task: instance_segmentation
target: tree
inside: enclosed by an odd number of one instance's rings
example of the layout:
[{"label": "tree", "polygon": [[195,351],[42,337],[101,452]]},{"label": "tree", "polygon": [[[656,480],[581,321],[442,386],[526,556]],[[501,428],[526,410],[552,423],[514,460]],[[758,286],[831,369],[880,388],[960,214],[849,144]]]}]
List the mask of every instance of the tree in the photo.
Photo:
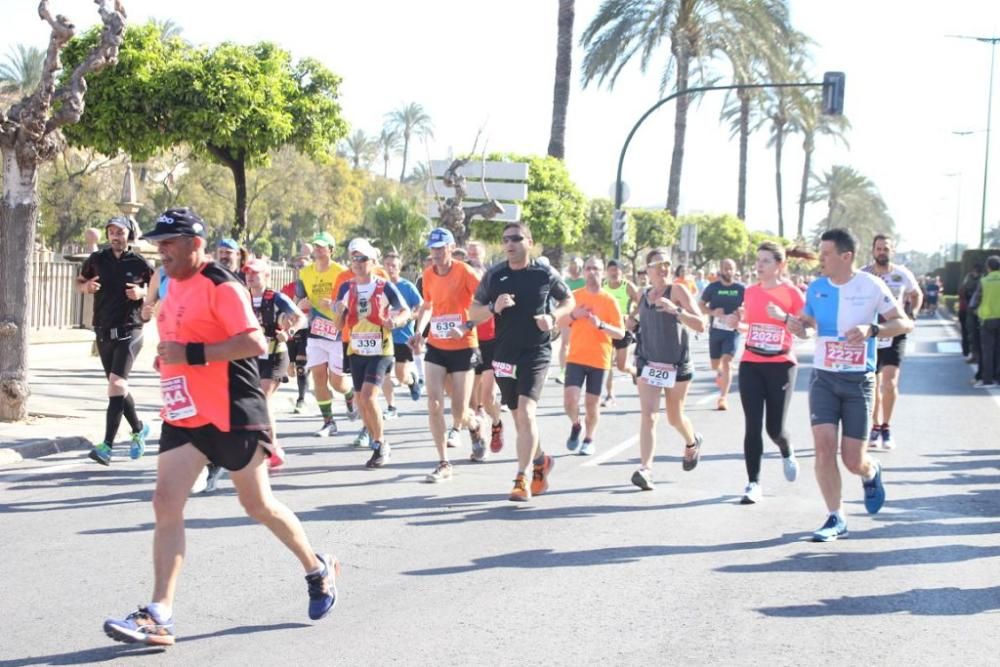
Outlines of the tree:
[{"label": "tree", "polygon": [[181,39],[183,28],[177,23],[171,19],[161,19],[151,18],[150,23],[157,28],[161,36],[161,40],[168,44],[175,39]]},{"label": "tree", "polygon": [[421,205],[418,200],[398,194],[392,194],[384,198],[380,198],[366,211],[363,224],[351,229],[349,236],[354,237],[360,236],[367,238],[377,247],[385,251],[391,248],[395,249],[405,257],[415,257],[423,252],[425,235],[430,231],[430,222],[420,211]]},{"label": "tree", "polygon": [[573,29],[575,14],[575,0],[559,0],[557,20],[557,56],[556,61],[552,119],[548,149],[548,155],[561,160],[565,158],[565,134],[572,68]]},{"label": "tree", "polygon": [[[668,41],[670,54],[662,71],[660,82],[660,94],[665,91],[674,72],[674,93],[687,91],[691,82],[708,81],[708,62],[719,53],[726,53],[731,45],[755,34],[765,38],[773,34],[777,25],[787,23],[787,9],[783,0],[652,0],[605,0],[582,36],[581,43],[587,50],[583,64],[583,86],[595,80],[612,88],[623,67],[639,52],[641,71],[645,72],[661,44]],[[675,216],[678,210],[688,108],[692,99],[687,95],[680,95],[676,101],[674,136],[666,208]]]},{"label": "tree", "polygon": [[676,242],[678,228],[676,218],[666,210],[635,209],[629,209],[629,231],[621,250],[622,256],[629,260],[632,267],[633,275],[637,269],[639,256],[651,249],[668,247]]},{"label": "tree", "polygon": [[3,166],[3,197],[0,203],[0,281],[3,287],[0,291],[0,421],[23,420],[27,415],[27,400],[30,394],[27,375],[28,307],[39,202],[37,190],[39,166],[53,159],[64,147],[61,129],[77,122],[83,112],[87,87],[86,77],[115,64],[125,28],[124,10],[119,1],[109,10],[104,0],[97,2],[103,28],[93,47],[58,85],[56,79],[62,68],[61,53],[74,34],[74,27],[64,16],[50,14],[48,0],[41,0],[38,9],[39,15],[52,28],[39,84],[33,93],[7,110],[0,109],[0,150]]},{"label": "tree", "polygon": [[704,267],[708,262],[729,258],[739,260],[746,252],[750,239],[743,221],[730,214],[700,214],[681,217],[680,224],[696,224],[699,248],[692,261],[696,268]]},{"label": "tree", "polygon": [[378,148],[375,141],[371,138],[361,129],[357,129],[342,141],[341,145],[345,155],[354,169],[364,168],[368,168],[375,157]]},{"label": "tree", "polygon": [[115,203],[120,195],[123,160],[98,155],[93,151],[80,151],[68,149],[52,162],[45,165],[40,171],[40,219],[38,233],[47,246],[58,250],[74,239],[79,239],[86,228],[93,226],[102,227],[104,222],[119,213]]},{"label": "tree", "polygon": [[[214,160],[231,171],[236,195],[230,236],[245,241],[247,230],[247,169],[267,164],[272,150],[287,145],[320,160],[329,158],[330,148],[347,133],[337,99],[340,79],[315,60],[306,58],[293,65],[289,53],[266,41],[248,46],[224,43],[212,48],[189,48],[176,39],[164,44],[158,27],[150,24],[127,32],[122,50],[129,67],[95,77],[90,89],[95,98],[90,111],[68,137],[72,142],[111,154],[123,149],[140,161],[161,149],[187,142],[197,155]],[[92,34],[81,39],[78,49],[85,48]]]},{"label": "tree", "polygon": [[388,168],[390,159],[392,155],[398,153],[402,143],[402,138],[398,130],[387,125],[382,128],[382,130],[376,141],[383,160],[383,178],[388,178]]},{"label": "tree", "polygon": [[403,142],[403,150],[402,154],[403,160],[399,181],[401,183],[405,181],[408,155],[411,139],[422,137],[433,137],[433,131],[430,117],[419,103],[409,103],[387,114],[387,126],[401,135]]},{"label": "tree", "polygon": [[34,92],[41,80],[46,53],[38,48],[18,44],[12,48],[5,63],[0,63],[0,91],[22,95],[29,95]]},{"label": "tree", "polygon": [[596,198],[589,200],[586,217],[586,225],[578,247],[581,255],[586,256],[596,255],[606,259],[613,253],[612,230],[612,219],[614,207],[613,202],[607,198]]},{"label": "tree", "polygon": [[827,216],[819,222],[814,231],[814,242],[818,243],[820,235],[829,229],[841,227],[847,227],[858,236],[862,248],[870,247],[874,235],[879,233],[894,234],[894,222],[889,214],[886,206],[874,183],[851,167],[836,165],[821,177],[814,177],[814,182],[809,194],[809,202],[827,202]]}]

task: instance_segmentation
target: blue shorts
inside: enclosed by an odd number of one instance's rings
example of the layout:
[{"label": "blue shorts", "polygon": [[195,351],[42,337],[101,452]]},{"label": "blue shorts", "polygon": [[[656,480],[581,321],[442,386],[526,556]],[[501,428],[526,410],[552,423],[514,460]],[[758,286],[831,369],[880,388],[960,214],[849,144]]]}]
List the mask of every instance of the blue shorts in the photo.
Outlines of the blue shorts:
[{"label": "blue shorts", "polygon": [[713,328],[709,329],[709,347],[710,359],[714,360],[719,359],[724,355],[735,356],[739,345],[740,335],[738,331],[729,331]]},{"label": "blue shorts", "polygon": [[811,425],[828,424],[839,425],[842,433],[843,437],[864,441],[868,436],[869,425],[868,421],[871,414],[875,382],[874,373],[848,372],[832,372],[813,368],[809,385],[809,404]]}]

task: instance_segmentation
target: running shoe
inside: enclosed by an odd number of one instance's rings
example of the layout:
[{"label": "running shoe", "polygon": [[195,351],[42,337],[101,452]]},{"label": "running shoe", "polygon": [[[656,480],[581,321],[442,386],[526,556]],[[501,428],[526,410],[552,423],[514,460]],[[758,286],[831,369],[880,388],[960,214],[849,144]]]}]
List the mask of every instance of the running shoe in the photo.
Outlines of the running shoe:
[{"label": "running shoe", "polygon": [[412,401],[418,401],[421,395],[421,383],[419,383],[417,378],[415,374],[411,372],[411,381],[408,388]]},{"label": "running shoe", "polygon": [[441,461],[432,473],[430,473],[425,477],[425,481],[429,483],[438,483],[452,479],[453,469],[449,461]]},{"label": "running shoe", "polygon": [[447,447],[451,448],[455,448],[459,446],[460,442],[460,429],[451,427],[447,430],[446,437],[446,443]]},{"label": "running shoe", "polygon": [[468,428],[472,445],[472,452],[469,460],[475,462],[484,462],[488,455],[487,445],[482,432],[483,426],[483,422],[478,418],[474,420],[474,425]]},{"label": "running shoe", "polygon": [[875,424],[871,429],[869,438],[868,445],[870,449],[877,449],[881,442],[881,426]]},{"label": "running shoe", "polygon": [[543,455],[542,463],[535,463],[533,466],[533,475],[531,483],[531,495],[540,495],[546,492],[549,488],[548,477],[554,465],[554,458],[548,455]]},{"label": "running shoe", "polygon": [[794,452],[787,457],[783,457],[782,462],[784,475],[787,481],[794,482],[797,478],[799,467],[796,457],[795,458]]},{"label": "running shoe", "polygon": [[998,384],[996,382],[986,383],[981,380],[977,380],[973,385],[974,388],[983,389],[990,389],[997,388]]},{"label": "running shoe", "polygon": [[104,466],[109,466],[111,461],[112,449],[108,443],[102,442],[94,446],[93,446],[88,455],[91,459]]},{"label": "running shoe", "polygon": [[208,469],[207,466],[202,468],[191,489],[191,494],[200,494],[204,492],[207,484]]},{"label": "running shoe", "polygon": [[286,457],[283,448],[278,445],[273,445],[273,451],[268,458],[268,468],[271,470],[276,470],[282,467],[286,461]]},{"label": "running shoe", "polygon": [[323,425],[314,435],[317,437],[328,437],[337,434],[338,430],[335,420],[332,419],[324,420]]},{"label": "running shoe", "polygon": [[357,420],[360,414],[358,410],[355,405],[353,393],[349,395],[345,395],[345,402],[347,414],[348,419],[352,421]]},{"label": "running shoe", "polygon": [[813,533],[812,538],[813,542],[827,542],[834,541],[840,538],[845,538],[849,535],[846,522],[835,514],[830,514],[827,520],[822,527]]},{"label": "running shoe", "polygon": [[888,425],[883,425],[882,430],[881,436],[882,442],[882,448],[886,450],[891,450],[895,448],[896,444],[891,434],[890,429]]},{"label": "running shoe", "polygon": [[745,505],[758,503],[762,498],[762,488],[758,482],[749,482],[745,488],[743,496],[740,502]]},{"label": "running shoe", "polygon": [[140,458],[144,455],[146,448],[146,439],[149,435],[150,429],[149,425],[144,423],[139,431],[131,434],[130,457],[133,461]]},{"label": "running shoe", "polygon": [[372,447],[373,451],[371,457],[366,463],[366,467],[371,468],[380,468],[390,461],[391,455],[391,449],[388,443],[375,441]]},{"label": "running shoe", "polygon": [[116,641],[126,643],[138,643],[153,646],[167,647],[175,645],[174,626],[171,618],[164,621],[157,621],[147,607],[139,607],[137,611],[131,613],[123,619],[106,619],[103,626],[104,631],[107,636]]},{"label": "running shoe", "polygon": [[554,381],[558,384],[563,385],[565,381],[565,369],[561,369],[554,377]]},{"label": "running shoe", "polygon": [[490,450],[494,453],[498,453],[502,450],[504,445],[503,434],[503,423],[501,420],[496,423],[492,424],[491,433]]},{"label": "running shoe", "polygon": [[717,401],[717,411],[728,411],[728,400],[724,397],[720,397]]},{"label": "running shoe", "polygon": [[592,439],[584,439],[580,447],[578,454],[582,456],[588,456],[593,455],[594,451],[594,445]]},{"label": "running shoe", "polygon": [[569,451],[576,451],[580,444],[580,436],[582,429],[582,425],[579,423],[574,423],[571,428],[571,432],[566,442],[566,446]]},{"label": "running shoe", "polygon": [[217,489],[218,483],[224,471],[224,469],[220,466],[209,463],[207,467],[208,471],[206,479],[206,485],[202,493],[214,493]]},{"label": "running shoe", "polygon": [[294,414],[300,414],[304,412],[305,407],[305,403],[304,399],[297,399],[293,411]]},{"label": "running shoe", "polygon": [[[335,607],[337,600],[336,578],[340,575],[341,566],[338,560],[330,555],[316,555],[322,566],[322,570],[318,573],[310,574],[305,576],[309,598],[308,615],[311,620],[320,620],[325,616]],[[332,574],[330,570],[331,564],[333,568]]]},{"label": "running shoe", "polygon": [[353,446],[358,447],[366,447],[373,446],[371,439],[366,427],[362,427],[352,442]]},{"label": "running shoe", "polygon": [[608,395],[603,398],[601,402],[601,407],[614,407],[616,404],[616,400],[614,396]]},{"label": "running shoe", "polygon": [[642,490],[647,491],[653,490],[655,486],[653,480],[652,471],[646,468],[639,467],[633,474],[630,481],[636,486]]},{"label": "running shoe", "polygon": [[682,457],[682,469],[685,471],[691,471],[696,468],[699,462],[703,443],[703,438],[701,434],[696,433],[694,443],[686,445],[685,454],[687,453],[687,450],[692,450],[694,455],[690,458],[686,456]]},{"label": "running shoe", "polygon": [[532,499],[532,493],[527,484],[525,476],[523,473],[519,473],[514,480],[514,486],[510,494],[509,499],[510,501],[519,502],[526,502]]},{"label": "running shoe", "polygon": [[866,510],[869,514],[877,514],[882,507],[885,501],[885,491],[882,479],[882,468],[880,463],[873,460],[873,463],[876,467],[876,471],[872,480],[868,481],[863,480],[864,498],[864,502]]},{"label": "running shoe", "polygon": [[383,413],[383,420],[387,420],[394,419],[399,417],[399,413],[397,408],[393,405],[394,406],[387,406],[386,410]]}]

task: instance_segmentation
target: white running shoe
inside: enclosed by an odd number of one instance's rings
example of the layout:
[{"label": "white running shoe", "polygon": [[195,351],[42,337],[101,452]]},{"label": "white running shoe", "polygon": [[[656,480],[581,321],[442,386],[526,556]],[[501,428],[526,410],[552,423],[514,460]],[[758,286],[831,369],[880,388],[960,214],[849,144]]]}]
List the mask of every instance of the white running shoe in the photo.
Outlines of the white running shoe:
[{"label": "white running shoe", "polygon": [[782,459],[783,469],[784,475],[787,481],[794,482],[797,478],[799,467],[797,460],[794,454],[792,454],[788,457]]},{"label": "white running shoe", "polygon": [[755,482],[749,482],[745,488],[743,496],[741,500],[741,504],[755,504],[761,501],[762,497],[762,489],[759,483]]}]

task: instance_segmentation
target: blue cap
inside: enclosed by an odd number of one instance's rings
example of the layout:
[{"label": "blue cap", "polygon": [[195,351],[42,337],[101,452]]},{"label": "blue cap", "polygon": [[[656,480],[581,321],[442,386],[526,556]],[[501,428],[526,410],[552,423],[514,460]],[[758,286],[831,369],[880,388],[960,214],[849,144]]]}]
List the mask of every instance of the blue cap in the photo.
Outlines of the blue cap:
[{"label": "blue cap", "polygon": [[436,228],[430,232],[427,243],[427,248],[433,248],[442,247],[446,245],[455,243],[454,237],[450,231],[444,228]]},{"label": "blue cap", "polygon": [[224,238],[217,243],[217,248],[227,248],[233,250],[239,250],[240,246],[238,242],[233,239],[228,238]]}]

